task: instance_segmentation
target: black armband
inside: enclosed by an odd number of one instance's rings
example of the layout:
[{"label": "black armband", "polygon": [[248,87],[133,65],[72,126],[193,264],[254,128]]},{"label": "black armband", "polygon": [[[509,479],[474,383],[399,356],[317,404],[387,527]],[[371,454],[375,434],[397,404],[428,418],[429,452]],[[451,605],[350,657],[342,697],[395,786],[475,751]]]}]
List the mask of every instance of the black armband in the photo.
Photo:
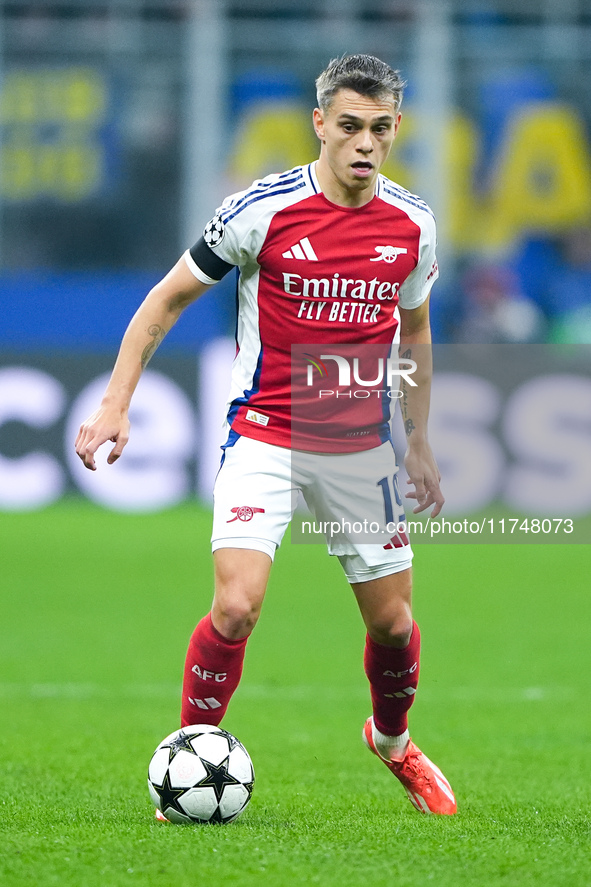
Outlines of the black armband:
[{"label": "black armband", "polygon": [[211,278],[218,281],[222,279],[234,266],[219,258],[207,244],[203,237],[189,250],[192,258],[198,267],[207,275]]}]

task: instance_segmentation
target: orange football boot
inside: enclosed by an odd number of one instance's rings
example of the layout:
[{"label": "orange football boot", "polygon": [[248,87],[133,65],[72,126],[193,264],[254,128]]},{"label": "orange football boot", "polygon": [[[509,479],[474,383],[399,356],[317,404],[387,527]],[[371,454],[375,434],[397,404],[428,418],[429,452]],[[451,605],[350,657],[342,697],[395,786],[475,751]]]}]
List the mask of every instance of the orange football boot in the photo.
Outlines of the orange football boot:
[{"label": "orange football boot", "polygon": [[380,755],[373,741],[373,718],[369,717],[364,726],[362,736],[365,744],[388,768],[402,784],[412,804],[422,813],[431,814],[450,815],[456,813],[457,806],[454,794],[448,781],[438,767],[431,762],[412,741],[409,741],[404,758],[400,760],[387,760]]}]

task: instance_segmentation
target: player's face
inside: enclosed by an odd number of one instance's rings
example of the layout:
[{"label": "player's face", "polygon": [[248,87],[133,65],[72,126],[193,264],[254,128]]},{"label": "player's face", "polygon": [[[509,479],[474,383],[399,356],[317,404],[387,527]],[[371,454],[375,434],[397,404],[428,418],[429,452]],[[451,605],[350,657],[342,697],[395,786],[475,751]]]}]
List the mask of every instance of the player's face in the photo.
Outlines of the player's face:
[{"label": "player's face", "polygon": [[315,108],[314,119],[315,131],[322,143],[320,158],[317,167],[318,178],[326,196],[335,202],[351,205],[363,205],[373,197],[377,176],[391,149],[399,124],[401,115],[396,110],[393,100],[375,100],[344,88],[336,94],[331,105],[325,113]]}]

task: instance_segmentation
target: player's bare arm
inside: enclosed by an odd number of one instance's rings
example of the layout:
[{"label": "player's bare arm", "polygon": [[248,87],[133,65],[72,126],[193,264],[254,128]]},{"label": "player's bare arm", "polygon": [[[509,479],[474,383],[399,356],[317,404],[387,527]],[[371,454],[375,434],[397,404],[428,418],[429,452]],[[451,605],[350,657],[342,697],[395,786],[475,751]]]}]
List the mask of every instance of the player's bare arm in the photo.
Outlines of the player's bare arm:
[{"label": "player's bare arm", "polygon": [[81,425],[75,444],[76,451],[88,469],[96,470],[95,455],[98,448],[108,440],[116,443],[107,460],[110,465],[120,457],[129,437],[129,427],[128,412],[131,399],[143,371],[161,342],[185,309],[209,288],[192,274],[182,257],[171,270],[149,293],[132,319],[125,333],[111,377],[99,408]]},{"label": "player's bare arm", "polygon": [[417,499],[417,505],[412,512],[418,513],[433,505],[432,517],[438,515],[444,503],[440,487],[440,474],[428,441],[427,431],[432,373],[431,346],[431,333],[429,319],[429,298],[415,309],[400,309],[401,320],[400,357],[417,361],[417,369],[413,375],[416,387],[409,385],[402,376],[401,381],[402,398],[400,402],[407,443],[405,465],[409,478],[408,483],[414,486],[415,490],[406,494],[406,498]]}]

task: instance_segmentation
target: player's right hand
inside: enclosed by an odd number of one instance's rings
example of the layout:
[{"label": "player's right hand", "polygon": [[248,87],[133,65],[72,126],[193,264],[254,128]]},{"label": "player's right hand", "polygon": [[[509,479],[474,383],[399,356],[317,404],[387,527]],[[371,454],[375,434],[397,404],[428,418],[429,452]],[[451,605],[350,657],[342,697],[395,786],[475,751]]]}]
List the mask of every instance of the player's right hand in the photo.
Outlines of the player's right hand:
[{"label": "player's right hand", "polygon": [[95,453],[101,445],[108,441],[114,442],[115,446],[111,451],[107,459],[108,464],[112,464],[120,457],[129,438],[129,422],[127,413],[117,409],[101,406],[81,425],[75,443],[75,448],[78,455],[89,470],[96,470]]}]

